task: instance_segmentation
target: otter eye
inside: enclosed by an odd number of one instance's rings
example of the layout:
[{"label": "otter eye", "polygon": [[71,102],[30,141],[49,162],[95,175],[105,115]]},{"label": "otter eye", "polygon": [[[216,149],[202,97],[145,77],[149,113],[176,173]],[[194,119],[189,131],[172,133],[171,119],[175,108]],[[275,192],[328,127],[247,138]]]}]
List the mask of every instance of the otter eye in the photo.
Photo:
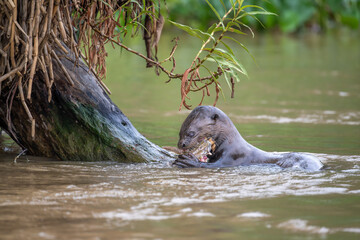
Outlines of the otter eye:
[{"label": "otter eye", "polygon": [[187,135],[189,137],[194,137],[195,136],[195,132],[194,131],[190,131]]},{"label": "otter eye", "polygon": [[212,118],[210,119],[215,120],[219,118],[219,115],[217,114],[215,114],[210,117]]}]

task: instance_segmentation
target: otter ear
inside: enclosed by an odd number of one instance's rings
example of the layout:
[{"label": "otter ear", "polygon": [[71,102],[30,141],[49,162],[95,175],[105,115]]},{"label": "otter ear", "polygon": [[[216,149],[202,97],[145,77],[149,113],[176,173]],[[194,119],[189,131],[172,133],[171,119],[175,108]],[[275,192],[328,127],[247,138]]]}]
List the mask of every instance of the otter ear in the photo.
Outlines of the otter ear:
[{"label": "otter ear", "polygon": [[219,115],[217,114],[213,114],[211,117],[212,120],[216,121],[219,117]]}]

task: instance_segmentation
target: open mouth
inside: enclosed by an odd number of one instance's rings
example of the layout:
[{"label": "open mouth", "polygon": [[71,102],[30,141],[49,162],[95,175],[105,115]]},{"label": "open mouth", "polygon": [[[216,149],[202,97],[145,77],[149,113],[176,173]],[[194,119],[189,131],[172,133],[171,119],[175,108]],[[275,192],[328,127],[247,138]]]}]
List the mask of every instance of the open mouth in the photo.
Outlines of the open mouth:
[{"label": "open mouth", "polygon": [[204,139],[199,145],[198,147],[197,147],[193,150],[190,152],[201,162],[208,162],[209,159],[208,156],[213,154],[211,153],[215,151],[216,144],[215,146],[215,141],[212,140],[212,138],[207,138],[209,139]]}]

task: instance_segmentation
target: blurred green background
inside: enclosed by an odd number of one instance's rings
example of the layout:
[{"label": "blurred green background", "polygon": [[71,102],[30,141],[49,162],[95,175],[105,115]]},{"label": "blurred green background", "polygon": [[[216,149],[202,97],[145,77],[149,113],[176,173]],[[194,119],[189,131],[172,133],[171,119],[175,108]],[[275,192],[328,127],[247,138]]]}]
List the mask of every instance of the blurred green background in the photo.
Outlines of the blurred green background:
[{"label": "blurred green background", "polygon": [[[261,19],[265,26],[261,26],[256,19],[246,19],[253,29],[258,29],[254,37],[234,34],[232,36],[245,45],[256,61],[243,49],[233,42],[228,43],[249,74],[249,78],[244,77],[235,86],[235,98],[230,98],[231,93],[224,78],[219,78],[224,95],[219,98],[216,106],[223,110],[230,117],[245,139],[256,146],[268,151],[299,151],[334,154],[359,154],[360,148],[360,81],[359,63],[360,63],[359,1],[332,0],[328,1],[295,0],[249,1],[245,0],[245,4],[259,4],[269,11],[275,12],[277,16],[262,15]],[[181,99],[180,92],[180,81],[175,79],[165,84],[168,79],[165,74],[156,75],[153,68],[145,68],[146,62],[137,56],[117,48],[113,49],[109,44],[107,63],[107,76],[106,83],[113,93],[110,97],[130,119],[136,128],[149,139],[160,146],[176,146],[180,126],[189,112],[184,109],[178,111]],[[205,30],[215,22],[217,18],[205,0],[167,0],[165,10],[162,14],[172,20]],[[172,38],[179,36],[180,40],[175,54],[176,62],[176,73],[182,73],[188,68],[201,46],[202,42],[183,31],[176,29],[170,22],[163,32],[159,43],[158,56],[160,60],[167,58],[173,46]],[[129,38],[124,42],[132,48],[144,53],[145,49],[141,34],[138,38]],[[201,101],[202,93],[190,93],[188,102],[194,108]],[[211,96],[205,98],[203,105],[213,105],[215,97],[213,85],[210,89]],[[220,0],[210,0],[220,14],[225,12]],[[170,70],[172,66],[170,62],[166,67]]]},{"label": "blurred green background", "polygon": [[[292,33],[304,31],[322,32],[341,27],[347,27],[353,29],[359,29],[360,15],[360,0],[265,0],[245,0],[244,4],[255,5],[261,6],[268,11],[278,14],[277,16],[265,15],[261,16],[257,19],[249,17],[244,22],[258,31],[267,30],[279,31],[287,33]],[[217,18],[207,5],[206,1],[192,0],[168,0],[167,3],[168,12],[170,19],[201,29],[205,29],[211,25]],[[224,9],[220,0],[208,0],[222,15],[224,13]],[[223,1],[227,8],[230,9],[230,1]],[[248,9],[249,11],[255,9]],[[263,27],[260,22],[264,25]]]}]

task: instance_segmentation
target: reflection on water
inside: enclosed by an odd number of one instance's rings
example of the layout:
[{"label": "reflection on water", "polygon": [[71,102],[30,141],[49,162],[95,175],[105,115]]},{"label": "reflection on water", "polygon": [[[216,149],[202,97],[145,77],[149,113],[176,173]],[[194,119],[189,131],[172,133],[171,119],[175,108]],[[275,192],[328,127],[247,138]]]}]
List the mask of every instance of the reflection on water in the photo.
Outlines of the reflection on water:
[{"label": "reflection on water", "polygon": [[[174,169],[167,161],[162,164],[137,164],[61,162],[31,157],[22,157],[14,164],[12,155],[0,155],[0,239],[360,239],[360,84],[359,80],[360,44],[356,35],[344,34],[327,36],[313,35],[296,38],[267,35],[259,37],[246,44],[257,60],[259,68],[245,56],[244,61],[251,78],[236,84],[235,98],[220,99],[218,106],[230,117],[245,139],[254,145],[268,151],[301,151],[314,153],[327,166],[326,170],[312,173],[293,169],[282,169],[276,166],[253,166],[222,169]],[[179,129],[189,110],[177,111],[180,102],[179,82],[175,81],[165,84],[166,76],[156,77],[152,69],[144,69],[145,62],[140,62],[133,56],[122,53],[118,49],[109,53],[107,84],[113,92],[112,98],[131,120],[137,129],[152,141],[160,145],[176,146]],[[177,55],[179,67],[185,69],[194,56],[193,42],[182,39]],[[170,37],[163,36],[160,59],[168,54]],[[191,96],[194,107],[202,96]],[[223,83],[224,95],[231,96]],[[205,104],[212,104],[213,99],[207,99]]]}]

